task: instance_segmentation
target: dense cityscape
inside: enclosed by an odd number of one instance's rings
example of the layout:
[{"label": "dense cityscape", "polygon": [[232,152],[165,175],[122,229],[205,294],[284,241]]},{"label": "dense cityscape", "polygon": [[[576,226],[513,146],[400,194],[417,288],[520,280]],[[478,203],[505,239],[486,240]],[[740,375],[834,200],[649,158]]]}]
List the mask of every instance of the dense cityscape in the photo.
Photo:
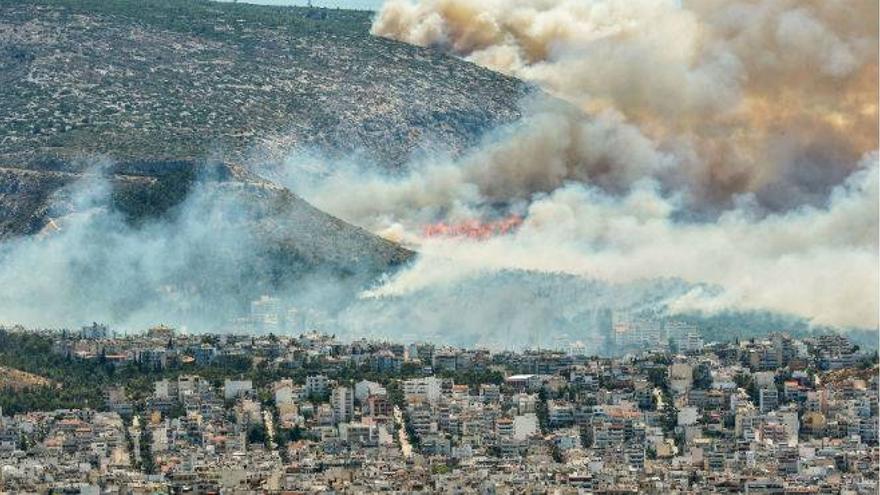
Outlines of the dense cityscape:
[{"label": "dense cityscape", "polygon": [[0,363],[17,365],[5,370],[0,431],[0,485],[5,493],[295,493],[330,492],[627,493],[876,493],[878,457],[878,380],[876,351],[862,351],[844,335],[822,335],[798,340],[780,332],[759,340],[704,343],[698,329],[677,321],[625,318],[612,329],[623,342],[659,331],[666,343],[612,358],[592,357],[581,345],[555,350],[496,351],[365,340],[346,341],[327,334],[188,335],[161,324],[140,334],[120,335],[98,323],[73,331],[3,330]]}]

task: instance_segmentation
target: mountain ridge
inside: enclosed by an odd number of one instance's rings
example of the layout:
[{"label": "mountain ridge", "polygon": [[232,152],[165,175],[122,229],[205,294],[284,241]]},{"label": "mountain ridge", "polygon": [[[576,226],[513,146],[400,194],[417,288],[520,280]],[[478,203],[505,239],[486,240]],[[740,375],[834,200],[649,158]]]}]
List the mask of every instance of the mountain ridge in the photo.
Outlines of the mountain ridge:
[{"label": "mountain ridge", "polygon": [[[245,183],[267,192],[260,201],[286,205],[289,211],[268,217],[269,223],[286,217],[303,219],[315,232],[291,228],[299,236],[320,238],[322,229],[366,246],[343,255],[333,247],[304,243],[313,253],[295,249],[288,253],[320,264],[355,265],[367,258],[376,261],[375,274],[410,260],[414,253],[315,209],[299,197],[248,171],[248,163],[281,158],[294,149],[318,149],[329,157],[365,153],[392,171],[425,146],[436,146],[456,154],[475,142],[482,131],[519,118],[518,99],[532,90],[523,83],[435,51],[369,35],[370,13],[353,11],[215,3],[203,0],[37,0],[6,0],[0,3],[0,184],[0,240],[38,234],[57,221],[58,195],[88,175],[96,163],[102,163],[112,188],[112,203],[133,225],[164,217],[187,198],[206,169],[216,179]],[[258,227],[257,232],[283,250],[296,243],[290,237]]]}]

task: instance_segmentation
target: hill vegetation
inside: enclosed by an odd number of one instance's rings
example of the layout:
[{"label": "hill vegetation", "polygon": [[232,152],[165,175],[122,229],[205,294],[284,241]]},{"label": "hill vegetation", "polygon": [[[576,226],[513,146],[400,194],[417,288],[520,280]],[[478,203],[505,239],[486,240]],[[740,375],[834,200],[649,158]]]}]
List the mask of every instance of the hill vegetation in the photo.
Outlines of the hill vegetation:
[{"label": "hill vegetation", "polygon": [[96,170],[109,178],[111,205],[135,226],[172,216],[198,183],[206,179],[219,189],[252,204],[257,214],[244,230],[262,245],[257,254],[276,260],[280,268],[270,270],[272,277],[298,276],[308,267],[375,275],[408,260],[412,253],[311,207],[304,200],[252,173],[249,164],[283,157],[295,149],[317,149],[330,157],[363,154],[392,170],[425,145],[456,153],[476,141],[483,130],[519,118],[518,99],[530,91],[523,83],[435,51],[369,36],[370,13],[353,11],[261,6],[193,0],[5,0],[0,3],[0,240],[65,229],[65,216],[77,211],[70,188]]},{"label": "hill vegetation", "polygon": [[41,169],[76,168],[76,157],[99,153],[124,161],[201,159],[213,154],[235,162],[255,153],[283,152],[294,146],[310,146],[341,153],[365,151],[390,164],[398,163],[428,139],[454,150],[468,146],[483,129],[518,118],[517,100],[526,90],[522,83],[434,51],[370,36],[368,12],[246,5],[190,0],[10,0],[0,3],[0,104],[0,163]]}]

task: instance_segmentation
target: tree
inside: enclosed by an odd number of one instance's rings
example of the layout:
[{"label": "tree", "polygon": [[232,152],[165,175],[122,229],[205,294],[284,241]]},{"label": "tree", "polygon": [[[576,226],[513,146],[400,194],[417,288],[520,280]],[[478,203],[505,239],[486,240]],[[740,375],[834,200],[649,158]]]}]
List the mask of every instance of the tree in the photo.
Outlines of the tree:
[{"label": "tree", "polygon": [[693,388],[700,390],[708,390],[712,385],[713,381],[711,373],[711,369],[708,363],[702,362],[693,369],[692,378],[693,376]]},{"label": "tree", "polygon": [[665,366],[661,367],[654,367],[649,369],[647,375],[648,380],[657,388],[666,389],[667,387],[667,370]]},{"label": "tree", "polygon": [[266,443],[267,439],[267,435],[265,427],[261,422],[253,423],[248,427],[247,438],[248,443]]},{"label": "tree", "polygon": [[148,474],[154,474],[156,470],[155,461],[151,450],[152,436],[150,432],[150,429],[145,427],[141,430],[140,447],[142,466],[143,471]]},{"label": "tree", "polygon": [[539,392],[539,400],[536,406],[536,414],[538,418],[541,432],[546,434],[549,429],[549,418],[547,401],[548,397],[546,390],[543,387]]}]

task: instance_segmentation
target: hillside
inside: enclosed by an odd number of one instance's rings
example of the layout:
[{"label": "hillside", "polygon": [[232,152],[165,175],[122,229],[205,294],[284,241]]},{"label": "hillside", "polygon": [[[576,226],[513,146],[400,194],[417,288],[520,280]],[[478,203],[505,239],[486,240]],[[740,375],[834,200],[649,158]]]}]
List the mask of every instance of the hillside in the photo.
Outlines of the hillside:
[{"label": "hillside", "polygon": [[304,147],[317,148],[332,156],[361,152],[393,168],[425,142],[457,152],[472,143],[483,129],[517,118],[516,100],[528,89],[521,83],[440,53],[368,35],[369,13],[337,10],[269,7],[190,0],[43,0],[37,1],[5,0],[0,7],[0,238],[39,231],[49,220],[46,215],[52,192],[76,179],[95,156],[113,159],[115,182],[140,187],[142,203],[120,205],[141,215],[161,213],[184,197],[192,170],[209,157],[227,164],[238,164]]},{"label": "hillside", "polygon": [[302,148],[317,149],[333,157],[359,152],[393,169],[424,144],[459,152],[477,139],[481,131],[518,117],[517,101],[528,89],[522,83],[437,52],[369,36],[369,13],[337,10],[269,7],[190,0],[5,0],[0,3],[0,239],[51,232],[74,212],[68,191],[98,166],[109,179],[111,206],[135,226],[177,211],[205,175],[222,190],[256,203],[245,231],[259,241],[259,250],[286,264],[272,274],[291,272],[288,263],[346,273],[379,273],[407,260],[413,253],[313,208],[302,199],[250,172],[247,164]]},{"label": "hillside", "polygon": [[[254,174],[251,165],[298,150],[317,149],[329,157],[361,154],[393,171],[424,145],[459,153],[477,140],[483,130],[519,118],[518,100],[531,89],[520,82],[435,51],[369,36],[370,13],[338,10],[270,7],[194,0],[0,0],[0,281],[17,289],[0,293],[6,318],[45,324],[92,316],[121,323],[135,313],[148,322],[157,308],[175,306],[175,312],[200,320],[207,312],[215,323],[242,311],[249,300],[265,292],[314,289],[303,280],[318,280],[347,295],[410,259],[414,253],[322,212],[284,188]],[[46,300],[62,302],[50,312],[40,308]]]},{"label": "hillside", "polygon": [[18,391],[50,386],[54,383],[45,377],[16,369],[0,366],[0,391]]}]

